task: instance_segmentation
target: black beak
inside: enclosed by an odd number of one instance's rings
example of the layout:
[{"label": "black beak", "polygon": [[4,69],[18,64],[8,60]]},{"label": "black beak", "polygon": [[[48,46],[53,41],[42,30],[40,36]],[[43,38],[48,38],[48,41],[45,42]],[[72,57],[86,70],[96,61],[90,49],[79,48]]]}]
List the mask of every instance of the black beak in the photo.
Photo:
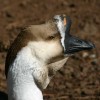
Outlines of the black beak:
[{"label": "black beak", "polygon": [[95,47],[94,44],[88,41],[83,40],[76,37],[69,35],[71,36],[67,37],[67,40],[65,37],[65,54],[71,54],[84,50],[89,50],[94,48]]},{"label": "black beak", "polygon": [[64,42],[65,48],[64,53],[67,54],[71,54],[84,50],[89,50],[94,48],[95,47],[94,44],[88,41],[83,40],[71,35],[70,34],[71,20],[68,18],[70,17],[66,18],[67,22],[66,28],[65,31],[65,38]]}]

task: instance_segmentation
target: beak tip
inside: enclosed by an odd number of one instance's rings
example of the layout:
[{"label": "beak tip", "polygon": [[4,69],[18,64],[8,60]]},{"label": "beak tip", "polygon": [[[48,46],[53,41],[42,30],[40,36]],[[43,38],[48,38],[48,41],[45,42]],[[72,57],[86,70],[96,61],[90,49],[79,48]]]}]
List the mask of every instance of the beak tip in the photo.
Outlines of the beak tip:
[{"label": "beak tip", "polygon": [[95,44],[94,44],[90,42],[89,44],[91,49],[95,48]]}]

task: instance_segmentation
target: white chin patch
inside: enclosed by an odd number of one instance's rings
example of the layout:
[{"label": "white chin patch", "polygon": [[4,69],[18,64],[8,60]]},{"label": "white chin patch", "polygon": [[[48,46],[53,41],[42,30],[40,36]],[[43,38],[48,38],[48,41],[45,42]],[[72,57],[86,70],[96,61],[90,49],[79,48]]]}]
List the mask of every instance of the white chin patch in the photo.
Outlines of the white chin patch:
[{"label": "white chin patch", "polygon": [[64,22],[62,20],[60,15],[56,15],[55,17],[54,15],[54,19],[58,20],[56,22],[56,23],[59,31],[62,38],[61,39],[61,43],[64,48],[65,51],[64,39],[65,41],[65,31]]}]

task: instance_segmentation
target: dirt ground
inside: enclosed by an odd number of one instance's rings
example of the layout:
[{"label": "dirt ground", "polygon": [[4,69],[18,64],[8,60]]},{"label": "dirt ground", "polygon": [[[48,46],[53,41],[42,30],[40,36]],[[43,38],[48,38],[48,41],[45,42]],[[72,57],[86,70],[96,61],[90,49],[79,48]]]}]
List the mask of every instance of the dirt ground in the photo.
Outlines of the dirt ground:
[{"label": "dirt ground", "polygon": [[0,0],[0,91],[7,93],[6,84],[6,80],[4,72],[5,59],[7,52],[8,49],[10,45],[16,37],[20,30],[20,27],[26,26],[32,24],[40,24],[51,18],[55,15],[58,14],[65,14],[71,17],[73,23],[72,24],[71,33],[82,38],[87,40],[91,40],[95,44],[96,48],[94,50],[81,52],[69,58],[67,65],[58,72],[49,85],[46,90],[43,91],[44,96],[44,100],[100,100],[100,48],[100,0]]}]

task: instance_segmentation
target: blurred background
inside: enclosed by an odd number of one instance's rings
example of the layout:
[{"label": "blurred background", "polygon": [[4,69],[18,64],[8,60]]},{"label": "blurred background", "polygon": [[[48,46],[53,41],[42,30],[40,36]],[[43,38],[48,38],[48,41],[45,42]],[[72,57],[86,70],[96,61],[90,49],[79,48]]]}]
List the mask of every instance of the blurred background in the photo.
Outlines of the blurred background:
[{"label": "blurred background", "polygon": [[84,39],[92,41],[95,45],[96,47],[95,49],[88,52],[89,51],[85,51],[75,54],[74,56],[70,57],[66,66],[60,70],[52,80],[47,89],[43,91],[44,96],[44,100],[100,100],[100,48],[100,0],[0,0],[0,92],[7,93],[6,79],[5,76],[4,72],[5,60],[8,49],[10,45],[19,33],[21,27],[27,26],[33,24],[40,24],[53,17],[54,15],[59,14],[65,14],[71,17],[72,21],[71,33],[76,36],[78,36]]}]

